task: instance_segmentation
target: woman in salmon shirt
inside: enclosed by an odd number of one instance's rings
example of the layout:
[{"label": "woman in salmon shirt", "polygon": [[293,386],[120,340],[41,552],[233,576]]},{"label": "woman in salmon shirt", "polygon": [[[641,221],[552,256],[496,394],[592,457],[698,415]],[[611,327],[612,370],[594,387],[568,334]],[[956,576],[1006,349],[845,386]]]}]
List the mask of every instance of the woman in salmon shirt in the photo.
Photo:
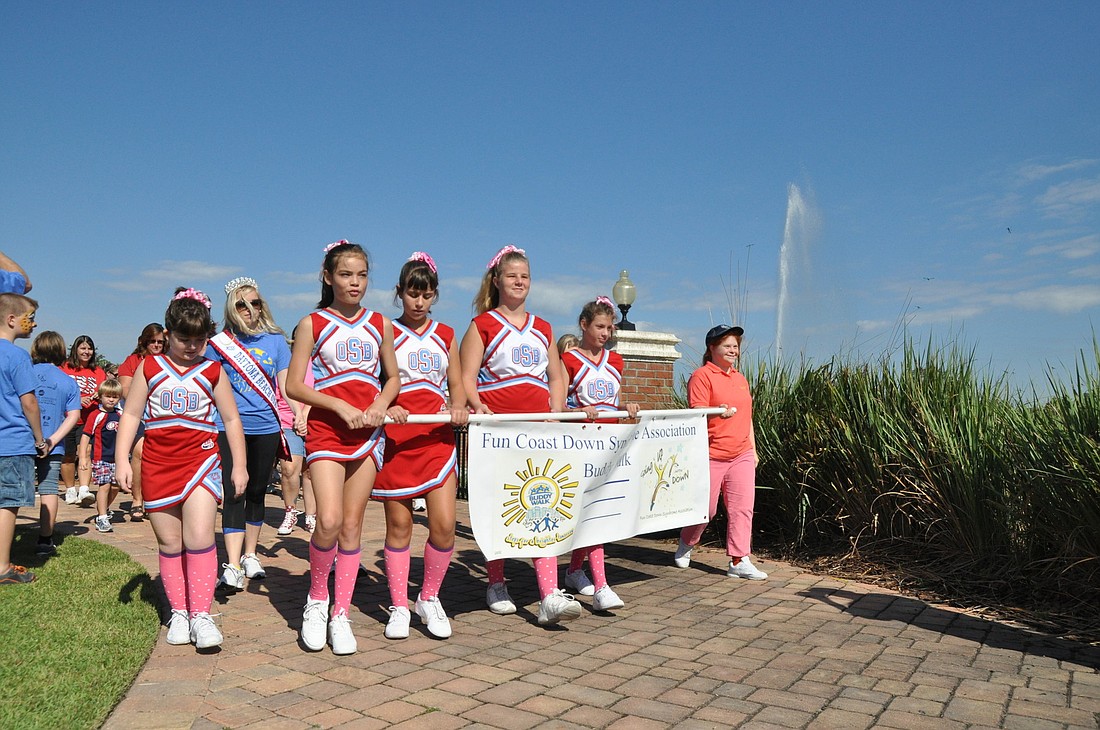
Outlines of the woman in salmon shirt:
[{"label": "woman in salmon shirt", "polygon": [[738,326],[718,325],[708,330],[703,364],[691,376],[688,386],[689,403],[692,408],[721,407],[727,410],[708,418],[708,439],[710,463],[710,497],[708,522],[683,528],[673,562],[680,569],[689,567],[692,549],[699,541],[707,525],[716,512],[719,495],[723,497],[728,515],[726,545],[730,561],[726,576],[754,580],[765,580],[768,574],[757,569],[749,559],[755,491],[755,469],[758,463],[752,417],[752,401],[747,380],[736,368],[744,329]]}]

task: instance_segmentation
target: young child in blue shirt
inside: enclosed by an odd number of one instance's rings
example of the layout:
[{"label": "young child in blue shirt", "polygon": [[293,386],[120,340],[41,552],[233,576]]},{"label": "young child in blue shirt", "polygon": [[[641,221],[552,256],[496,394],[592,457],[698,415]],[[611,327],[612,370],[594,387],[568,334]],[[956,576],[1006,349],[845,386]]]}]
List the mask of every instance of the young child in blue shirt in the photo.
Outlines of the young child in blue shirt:
[{"label": "young child in blue shirt", "polygon": [[74,380],[59,369],[69,352],[60,333],[48,330],[38,334],[33,341],[30,352],[34,371],[38,382],[36,391],[43,433],[50,446],[48,453],[36,460],[37,483],[40,500],[40,531],[36,552],[41,555],[52,555],[57,551],[53,536],[59,502],[58,486],[64,451],[64,439],[77,423],[81,414],[80,392]]},{"label": "young child in blue shirt", "polygon": [[0,584],[19,584],[33,582],[35,575],[10,561],[18,508],[34,506],[35,456],[46,454],[51,446],[42,437],[39,408],[34,392],[37,384],[29,354],[13,344],[16,339],[29,337],[34,330],[37,302],[23,295],[3,292],[0,296]]}]

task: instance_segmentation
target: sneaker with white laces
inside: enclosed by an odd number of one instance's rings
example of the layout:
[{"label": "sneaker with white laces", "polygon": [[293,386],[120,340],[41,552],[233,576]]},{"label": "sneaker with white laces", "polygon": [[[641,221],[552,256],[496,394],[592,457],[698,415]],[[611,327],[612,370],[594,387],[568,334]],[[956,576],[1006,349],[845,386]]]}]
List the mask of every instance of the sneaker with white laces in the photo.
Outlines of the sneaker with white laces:
[{"label": "sneaker with white laces", "polygon": [[223,571],[216,584],[215,588],[221,590],[229,592],[236,592],[242,590],[244,586],[245,571],[239,567],[226,563],[222,565]]},{"label": "sneaker with white laces", "polygon": [[297,523],[297,517],[301,513],[292,506],[286,508],[283,520],[277,530],[277,534],[283,536],[290,535]]},{"label": "sneaker with white laces", "polygon": [[678,546],[674,554],[673,561],[675,566],[679,568],[685,568],[689,567],[691,558],[692,546],[687,545],[681,541],[679,541]]},{"label": "sneaker with white laces", "polygon": [[113,532],[113,528],[111,524],[109,516],[105,515],[96,515],[94,522],[97,531],[101,533],[106,533]]},{"label": "sneaker with white laces", "polygon": [[86,485],[80,485],[77,496],[77,502],[83,507],[90,507],[95,501],[95,496]]},{"label": "sneaker with white laces", "polygon": [[452,629],[448,618],[437,595],[424,600],[418,595],[415,605],[415,609],[418,615],[432,635],[442,639],[449,638],[452,634]]},{"label": "sneaker with white laces", "polygon": [[494,613],[500,615],[507,615],[516,613],[516,607],[510,596],[505,582],[491,584],[487,589],[486,598],[489,610]]},{"label": "sneaker with white laces", "polygon": [[328,624],[328,633],[329,641],[334,655],[346,655],[355,653],[357,649],[357,642],[351,627],[346,612],[342,611],[332,618]]},{"label": "sneaker with white laces", "polygon": [[65,503],[71,505],[76,504],[78,500],[78,492],[76,487],[70,487],[65,490]]},{"label": "sneaker with white laces", "polygon": [[242,556],[240,564],[245,576],[250,579],[262,579],[267,576],[259,560],[255,553],[249,553]]},{"label": "sneaker with white laces", "polygon": [[538,623],[542,625],[550,625],[579,618],[581,614],[581,605],[570,595],[565,593],[560,589],[555,589],[552,593],[546,596],[540,603],[538,617]]},{"label": "sneaker with white laces", "polygon": [[167,639],[167,643],[171,645],[183,645],[191,643],[190,623],[188,616],[188,611],[184,609],[176,609],[171,611],[171,616],[168,623]]},{"label": "sneaker with white laces", "polygon": [[578,595],[591,596],[595,594],[595,587],[581,568],[575,571],[567,571],[565,575],[565,584]]},{"label": "sneaker with white laces", "polygon": [[741,578],[751,580],[765,580],[768,576],[768,574],[756,568],[747,556],[741,558],[739,562],[735,565],[731,560],[727,572],[727,576]]},{"label": "sneaker with white laces", "polygon": [[190,621],[190,637],[197,649],[205,649],[220,646],[223,640],[222,634],[216,625],[211,614],[204,612],[193,614]]},{"label": "sneaker with white laces", "polygon": [[605,585],[595,592],[593,599],[592,606],[593,610],[600,612],[624,607],[624,603],[609,585]]},{"label": "sneaker with white laces", "polygon": [[304,519],[305,527],[306,531],[312,534],[315,530],[316,526],[316,514],[307,514]]},{"label": "sneaker with white laces", "polygon": [[399,607],[389,606],[390,616],[385,629],[384,634],[387,639],[403,639],[408,638],[409,634],[410,618],[410,610],[406,607]]},{"label": "sneaker with white laces", "polygon": [[307,598],[303,613],[302,625],[300,635],[301,641],[306,648],[312,651],[318,651],[324,648],[326,639],[326,629],[328,622],[328,601]]}]

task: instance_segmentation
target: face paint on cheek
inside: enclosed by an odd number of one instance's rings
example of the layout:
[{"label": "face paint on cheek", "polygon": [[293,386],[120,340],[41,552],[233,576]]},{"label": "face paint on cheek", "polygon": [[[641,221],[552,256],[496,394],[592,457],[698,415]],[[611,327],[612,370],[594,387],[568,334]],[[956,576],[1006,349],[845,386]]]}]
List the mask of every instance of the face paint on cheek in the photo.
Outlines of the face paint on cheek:
[{"label": "face paint on cheek", "polygon": [[23,315],[20,322],[21,328],[23,334],[30,334],[36,326],[35,319],[35,315],[32,311]]}]

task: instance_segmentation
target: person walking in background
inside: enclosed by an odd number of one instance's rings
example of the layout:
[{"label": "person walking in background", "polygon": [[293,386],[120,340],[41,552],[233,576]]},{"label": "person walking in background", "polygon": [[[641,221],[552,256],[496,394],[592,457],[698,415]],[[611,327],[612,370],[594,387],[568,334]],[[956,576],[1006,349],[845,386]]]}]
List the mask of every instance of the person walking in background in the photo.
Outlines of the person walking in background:
[{"label": "person walking in background", "polygon": [[[531,284],[530,265],[524,251],[510,245],[501,249],[489,262],[473,304],[477,315],[472,321],[463,339],[461,349],[464,389],[472,412],[477,414],[562,412],[565,407],[565,379],[550,323],[525,311]],[[557,557],[533,557],[540,599],[538,622],[545,625],[578,618],[581,613],[580,603],[558,588]],[[490,611],[503,615],[515,613],[517,609],[506,586],[503,560],[487,560],[488,585],[486,599]]]},{"label": "person walking in background", "polygon": [[[251,580],[264,578],[266,574],[257,556],[259,537],[264,523],[266,490],[281,448],[282,434],[278,413],[278,394],[285,391],[290,352],[284,332],[276,324],[255,280],[248,277],[239,277],[225,284],[226,297],[223,331],[212,338],[206,351],[207,358],[221,363],[233,390],[245,435],[249,483],[243,499],[227,495],[222,507],[222,531],[227,557],[218,585],[232,593],[243,589],[245,576]],[[223,431],[218,440],[226,468],[232,470],[233,460]]]},{"label": "person walking in background", "polygon": [[43,438],[39,408],[35,393],[37,382],[30,357],[27,352],[13,344],[16,339],[27,338],[34,331],[37,302],[21,294],[0,293],[0,584],[21,584],[33,582],[37,576],[23,568],[10,562],[18,508],[34,506],[34,458],[47,455],[51,444]]},{"label": "person walking in background", "polygon": [[[455,537],[456,463],[454,425],[466,424],[468,414],[454,329],[428,317],[440,290],[436,262],[426,253],[416,251],[401,269],[394,299],[402,305],[402,314],[394,323],[394,345],[401,382],[401,392],[386,414],[397,423],[386,426],[385,466],[377,479],[373,497],[384,502],[386,521],[384,560],[391,601],[385,636],[395,640],[409,637],[408,584],[413,517],[413,498],[426,498],[429,533],[424,548],[424,575],[415,605],[416,613],[433,636],[448,639],[453,631],[438,595],[453,553]],[[412,425],[403,422],[412,414],[450,413],[451,423]]]},{"label": "person walking in background", "polygon": [[113,532],[111,521],[111,507],[119,491],[115,466],[116,454],[115,447],[120,413],[117,408],[122,396],[122,387],[116,379],[108,379],[101,384],[97,392],[98,408],[86,422],[79,444],[80,469],[91,471],[93,482],[96,486],[96,510],[95,527],[100,533]]},{"label": "person walking in background", "polygon": [[39,534],[36,551],[41,555],[52,555],[57,551],[53,535],[58,510],[60,469],[64,448],[63,439],[75,427],[80,415],[80,395],[75,381],[59,370],[66,357],[65,342],[60,334],[54,331],[43,331],[33,340],[30,353],[38,385],[35,392],[39,405],[43,435],[49,447],[46,455],[36,459],[36,478],[40,500]]},{"label": "person walking in background", "polygon": [[[236,495],[243,494],[248,481],[243,432],[231,387],[218,364],[204,359],[202,353],[215,329],[210,313],[210,301],[201,291],[183,288],[174,295],[165,314],[167,349],[165,354],[146,356],[131,382],[129,405],[122,415],[116,446],[119,453],[129,453],[143,420],[147,431],[143,462],[146,508],[158,543],[161,580],[171,611],[166,642],[175,645],[193,643],[200,650],[221,645],[223,637],[210,613],[218,570],[214,530],[218,504],[222,501],[222,475],[214,412],[219,413],[235,463],[230,480]],[[117,483],[124,489],[132,488],[133,476],[129,461],[124,458],[116,463]]]},{"label": "person walking in background", "polygon": [[32,288],[32,284],[25,270],[5,253],[0,250],[0,293],[28,294]]},{"label": "person walking in background", "polygon": [[67,504],[79,504],[86,507],[94,503],[95,497],[90,489],[91,471],[81,471],[77,469],[78,441],[86,420],[98,407],[97,393],[99,386],[107,377],[106,372],[97,363],[97,354],[94,341],[87,335],[80,335],[73,341],[68,358],[60,368],[75,381],[81,394],[81,416],[75,428],[66,436],[64,457],[61,468],[62,483],[66,490],[65,499]]},{"label": "person walking in background", "polygon": [[[145,326],[138,338],[136,347],[118,368],[118,379],[122,387],[124,401],[127,396],[134,375],[145,357],[164,353],[165,337],[164,327],[158,323],[150,323]],[[141,521],[145,515],[141,486],[141,461],[144,444],[144,434],[139,432],[130,457],[130,461],[133,475],[132,498],[130,513],[130,521]]]},{"label": "person walking in background", "polygon": [[[393,328],[388,318],[360,306],[368,285],[369,264],[364,249],[343,239],[326,246],[321,275],[322,287],[318,309],[297,324],[286,395],[309,408],[306,442],[307,462],[311,475],[317,507],[317,523],[309,546],[310,587],[303,613],[300,640],[308,651],[323,650],[327,637],[334,654],[341,655],[357,652],[357,644],[348,616],[360,564],[363,516],[382,460],[385,441],[382,426],[387,411],[401,388],[393,345]],[[328,577],[335,562],[334,596],[330,613]],[[311,366],[316,379],[313,387],[306,386],[305,373]]]},{"label": "person walking in background", "polygon": [[723,498],[728,516],[726,542],[727,553],[730,558],[727,576],[763,581],[768,575],[754,566],[750,558],[755,488],[755,469],[759,461],[752,419],[752,401],[747,380],[737,369],[743,328],[737,326],[717,325],[707,332],[702,366],[691,375],[688,385],[689,404],[692,408],[725,407],[725,412],[708,417],[708,438],[710,462],[710,500],[707,523],[683,528],[673,562],[679,568],[689,567],[692,549],[699,541],[707,525],[716,512],[719,495]]},{"label": "person walking in background", "polygon": [[[581,336],[578,344],[563,353],[562,359],[567,385],[567,408],[572,411],[583,411],[591,420],[596,420],[601,412],[625,409],[633,419],[640,407],[633,403],[620,404],[621,383],[624,366],[622,358],[618,353],[605,349],[615,330],[615,313],[611,300],[605,297],[598,297],[584,305],[578,319]],[[604,560],[605,556],[603,544],[573,550],[565,579],[566,585],[580,595],[593,596],[593,611],[606,611],[623,607],[624,603],[607,583]],[[592,574],[591,582],[583,571],[583,564],[587,557]],[[617,422],[617,419],[600,419],[605,422]]]}]

